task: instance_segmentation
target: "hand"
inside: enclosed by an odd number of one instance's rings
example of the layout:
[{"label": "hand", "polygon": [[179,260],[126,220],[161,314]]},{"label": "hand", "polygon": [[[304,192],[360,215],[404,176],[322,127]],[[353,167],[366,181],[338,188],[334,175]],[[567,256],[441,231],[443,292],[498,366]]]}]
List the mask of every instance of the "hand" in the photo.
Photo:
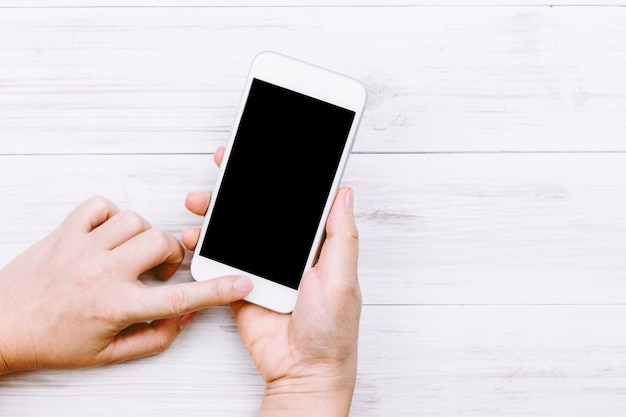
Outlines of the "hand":
[{"label": "hand", "polygon": [[152,228],[146,220],[131,211],[121,211],[111,202],[101,197],[92,197],[75,208],[61,225],[48,236],[21,254],[0,271],[0,374],[19,370],[86,367],[123,361],[157,353],[168,347],[198,309],[232,302],[245,296],[251,288],[251,280],[241,277],[224,277],[208,281],[167,285],[147,286],[137,278],[149,269],[164,280],[172,276],[184,257],[184,249],[171,234]]},{"label": "hand", "polygon": [[[326,237],[317,263],[303,278],[300,286],[298,299],[293,313],[286,315],[277,313],[243,301],[231,304],[241,337],[261,375],[267,383],[260,415],[319,416],[348,416],[356,378],[358,333],[361,305],[361,293],[357,277],[358,235],[352,211],[353,195],[351,188],[342,187],[338,192],[326,225]],[[190,193],[186,200],[186,206],[192,212],[199,215],[205,214],[210,198],[210,193]],[[183,231],[182,242],[192,251],[198,242],[199,229],[191,229]],[[223,154],[223,147],[215,151],[215,162],[220,165]]]}]

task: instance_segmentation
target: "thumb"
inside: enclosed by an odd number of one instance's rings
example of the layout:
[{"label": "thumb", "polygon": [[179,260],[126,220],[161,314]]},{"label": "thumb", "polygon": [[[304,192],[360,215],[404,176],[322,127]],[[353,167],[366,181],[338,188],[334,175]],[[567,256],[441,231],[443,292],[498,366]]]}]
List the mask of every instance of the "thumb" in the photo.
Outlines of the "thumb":
[{"label": "thumb", "polygon": [[155,320],[149,323],[145,322],[135,323],[119,333],[116,337],[106,348],[101,351],[99,355],[103,357],[106,363],[117,363],[152,355],[162,352],[169,347],[180,332],[195,316],[195,312],[179,316],[160,320]]},{"label": "thumb", "polygon": [[353,190],[349,187],[341,187],[337,194],[326,224],[326,238],[323,244],[318,265],[326,270],[334,272],[328,277],[334,280],[343,279],[342,284],[351,286],[358,285],[354,282],[357,276],[357,270],[359,246],[359,236],[355,221],[353,212],[354,198]]}]

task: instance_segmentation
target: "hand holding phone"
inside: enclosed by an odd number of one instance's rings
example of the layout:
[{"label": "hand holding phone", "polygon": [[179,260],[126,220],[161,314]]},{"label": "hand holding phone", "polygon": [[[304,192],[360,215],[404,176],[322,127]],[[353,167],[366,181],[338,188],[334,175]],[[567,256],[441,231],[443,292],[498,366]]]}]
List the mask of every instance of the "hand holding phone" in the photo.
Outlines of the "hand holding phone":
[{"label": "hand holding phone", "polygon": [[[293,415],[306,415],[347,416],[355,386],[358,361],[358,340],[360,315],[362,300],[358,277],[358,256],[359,248],[358,231],[354,220],[353,207],[354,196],[350,187],[342,186],[338,190],[326,223],[326,233],[317,263],[304,274],[298,293],[298,300],[292,314],[281,314],[244,301],[230,303],[241,338],[261,376],[267,384],[259,416],[275,416],[279,411],[286,415],[290,409]],[[184,204],[194,214],[205,215],[212,193],[189,193]],[[182,241],[189,250],[197,248],[199,229],[188,229],[183,232]],[[224,146],[215,150],[214,159],[217,165],[221,164]]]},{"label": "hand holding phone", "polygon": [[366,93],[361,83],[349,77],[273,52],[263,52],[255,58],[249,72],[233,129],[227,146],[191,265],[192,276],[197,280],[209,279],[220,275],[243,274],[253,279],[254,287],[246,300],[281,313],[293,311],[302,275],[314,264],[322,240],[325,223],[350,153],[366,99]]}]

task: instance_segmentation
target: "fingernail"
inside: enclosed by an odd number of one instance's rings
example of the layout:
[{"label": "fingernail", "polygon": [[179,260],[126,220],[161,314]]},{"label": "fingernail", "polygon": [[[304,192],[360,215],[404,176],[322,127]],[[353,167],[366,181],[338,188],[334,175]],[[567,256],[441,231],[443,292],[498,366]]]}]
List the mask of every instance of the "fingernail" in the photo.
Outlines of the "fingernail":
[{"label": "fingernail", "polygon": [[252,287],[252,282],[249,278],[245,277],[240,277],[235,281],[234,286],[235,290],[240,293],[245,294],[249,293],[251,291]]},{"label": "fingernail", "polygon": [[179,321],[179,326],[183,329],[192,321],[196,314],[194,313],[196,312],[192,312],[184,315],[183,315]]},{"label": "fingernail", "polygon": [[354,205],[354,197],[352,188],[349,188],[346,193],[345,198],[345,202],[347,207],[352,210]]}]

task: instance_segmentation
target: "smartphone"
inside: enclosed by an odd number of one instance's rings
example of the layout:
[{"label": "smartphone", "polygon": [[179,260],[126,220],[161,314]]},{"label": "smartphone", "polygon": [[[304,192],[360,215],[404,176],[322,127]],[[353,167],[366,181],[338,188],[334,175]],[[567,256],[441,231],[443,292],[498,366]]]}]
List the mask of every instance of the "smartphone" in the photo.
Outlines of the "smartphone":
[{"label": "smartphone", "polygon": [[295,305],[301,279],[316,260],[324,235],[325,224],[350,154],[366,100],[366,92],[362,84],[354,78],[272,51],[263,51],[255,57],[250,67],[243,93],[202,228],[199,241],[191,261],[191,274],[195,280],[206,280],[222,275],[240,274],[248,276],[253,282],[253,289],[245,300],[281,313],[291,313]]}]

